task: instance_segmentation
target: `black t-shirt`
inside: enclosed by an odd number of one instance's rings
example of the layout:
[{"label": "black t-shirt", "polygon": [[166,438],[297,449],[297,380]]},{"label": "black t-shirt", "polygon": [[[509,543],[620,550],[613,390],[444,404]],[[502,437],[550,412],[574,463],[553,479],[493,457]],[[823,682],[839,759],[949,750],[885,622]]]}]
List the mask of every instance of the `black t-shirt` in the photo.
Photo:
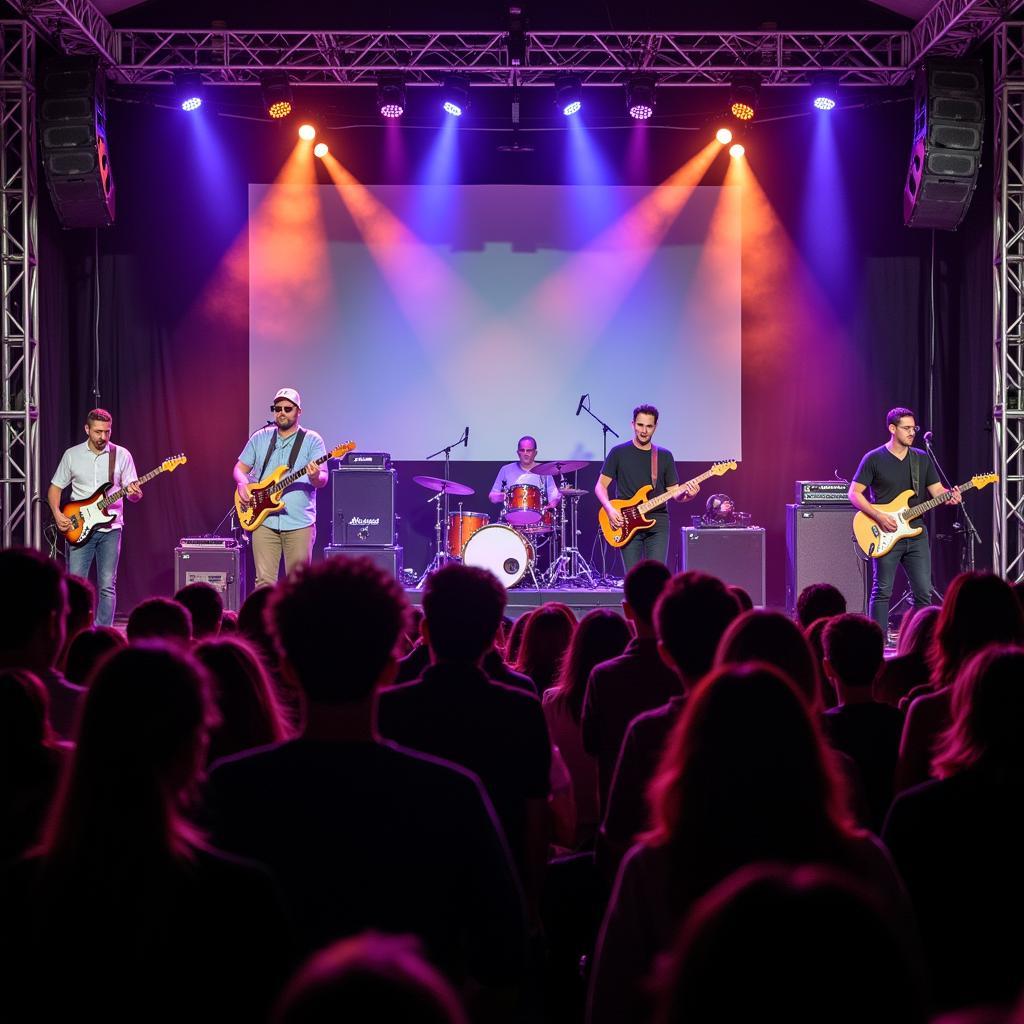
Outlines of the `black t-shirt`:
[{"label": "black t-shirt", "polygon": [[[617,498],[629,500],[643,487],[651,484],[651,451],[638,448],[632,441],[613,447],[609,452],[601,471],[602,475],[610,477],[615,485]],[[657,452],[657,478],[650,497],[655,497],[665,492],[669,487],[679,482],[673,455],[668,449],[658,447]],[[668,515],[668,509],[663,505],[647,514]]]},{"label": "black t-shirt", "polygon": [[913,489],[911,460],[915,460],[918,467],[919,491],[911,501],[912,505],[928,499],[927,487],[940,482],[933,463],[924,451],[911,448],[903,460],[899,459],[884,445],[865,453],[854,477],[854,482],[862,484],[870,489],[872,503],[877,504],[886,504],[897,498],[902,492]]}]

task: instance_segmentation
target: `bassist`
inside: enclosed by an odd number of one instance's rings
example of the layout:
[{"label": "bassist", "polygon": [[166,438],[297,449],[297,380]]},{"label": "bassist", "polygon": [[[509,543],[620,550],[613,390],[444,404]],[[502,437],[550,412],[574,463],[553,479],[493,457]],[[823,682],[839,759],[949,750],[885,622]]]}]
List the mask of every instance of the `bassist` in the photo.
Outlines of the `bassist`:
[{"label": "bassist", "polygon": [[[277,467],[305,466],[307,476],[283,492],[284,510],[270,516],[252,532],[252,545],[256,574],[255,587],[272,586],[277,582],[282,555],[287,575],[295,566],[310,562],[315,538],[316,506],[315,492],[328,483],[327,465],[317,465],[316,460],[326,454],[325,442],[317,432],[299,427],[301,400],[296,389],[282,388],[275,394],[271,407],[275,422],[252,435],[240,455],[233,472],[239,498],[247,504],[250,499],[249,485],[261,481]],[[253,475],[254,466],[259,472]]]},{"label": "bassist", "polygon": [[[133,458],[127,448],[111,443],[112,415],[101,407],[89,411],[84,427],[86,441],[65,451],[51,481],[47,496],[48,504],[60,531],[66,534],[72,524],[60,509],[61,492],[70,484],[72,501],[87,498],[103,484],[110,480],[114,489],[126,488],[128,500],[135,502],[141,500],[142,492]],[[105,527],[94,530],[84,543],[67,551],[67,567],[70,574],[87,579],[95,560],[98,597],[95,625],[113,626],[116,603],[116,581],[123,526],[123,500],[108,505],[105,511],[114,517]]]},{"label": "bassist", "polygon": [[[927,453],[911,446],[919,430],[914,413],[909,408],[896,407],[887,414],[889,437],[887,444],[865,453],[848,491],[851,504],[875,521],[881,530],[888,533],[896,532],[897,524],[892,516],[873,507],[878,504],[887,504],[909,489],[915,493],[912,502],[924,501],[925,495],[935,497],[946,492]],[[890,600],[897,566],[902,563],[912,591],[915,609],[931,604],[932,582],[928,536],[926,529],[919,536],[900,539],[885,557],[872,559],[873,577],[870,599],[870,616],[887,632]],[[958,503],[961,499],[958,488],[954,488],[950,503]],[[870,488],[870,501],[866,492]]]}]

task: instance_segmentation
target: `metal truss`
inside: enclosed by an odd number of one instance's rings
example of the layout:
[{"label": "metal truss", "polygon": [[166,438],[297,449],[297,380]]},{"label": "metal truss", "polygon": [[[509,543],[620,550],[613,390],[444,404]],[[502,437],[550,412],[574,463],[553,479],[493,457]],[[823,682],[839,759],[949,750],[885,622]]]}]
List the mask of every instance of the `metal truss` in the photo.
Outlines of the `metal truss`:
[{"label": "metal truss", "polygon": [[39,383],[38,361],[37,198],[35,61],[36,57],[36,32],[25,22],[0,21],[0,299],[0,478],[2,545],[40,546],[41,538],[40,504],[34,499],[41,483],[38,435]]},{"label": "metal truss", "polygon": [[994,238],[993,363],[994,367],[993,440],[995,470],[1001,475],[994,494],[993,569],[1013,582],[1024,580],[1024,23],[1008,23],[999,27],[995,36],[994,85]]}]

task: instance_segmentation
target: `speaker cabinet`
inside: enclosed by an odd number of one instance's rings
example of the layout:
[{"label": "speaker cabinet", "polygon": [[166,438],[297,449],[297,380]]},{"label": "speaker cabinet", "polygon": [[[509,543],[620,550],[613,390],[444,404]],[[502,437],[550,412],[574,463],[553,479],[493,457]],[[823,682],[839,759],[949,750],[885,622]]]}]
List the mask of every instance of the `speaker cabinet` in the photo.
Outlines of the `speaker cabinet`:
[{"label": "speaker cabinet", "polygon": [[982,61],[934,59],[926,61],[916,74],[914,86],[914,138],[904,193],[904,220],[908,227],[952,230],[959,226],[967,212],[976,187],[981,161],[985,113],[985,82]]},{"label": "speaker cabinet", "polygon": [[63,228],[107,227],[114,223],[115,215],[115,192],[107,142],[105,79],[96,57],[64,57],[50,61],[45,70],[40,117],[40,135],[44,173],[54,206]]},{"label": "speaker cabinet", "polygon": [[390,470],[341,467],[332,472],[333,532],[333,544],[338,546],[389,547],[395,544],[395,470]]},{"label": "speaker cabinet", "polygon": [[195,548],[179,546],[175,548],[175,591],[191,583],[208,583],[221,593],[225,610],[238,611],[246,596],[245,565],[240,548]]},{"label": "speaker cabinet", "polygon": [[854,511],[853,506],[835,508],[790,504],[786,506],[787,538],[786,607],[790,615],[795,614],[798,596],[806,586],[816,583],[829,583],[837,587],[846,599],[848,611],[864,613],[866,609],[865,581],[867,572],[866,563],[854,542],[852,526]]},{"label": "speaker cabinet", "polygon": [[403,548],[399,546],[387,547],[376,547],[327,545],[324,550],[324,557],[348,557],[352,558],[367,557],[383,570],[396,579],[400,576],[403,568]]},{"label": "speaker cabinet", "polygon": [[681,535],[682,571],[697,570],[714,575],[726,583],[741,587],[749,593],[755,606],[762,607],[765,603],[765,530],[759,527],[737,528],[706,528],[682,527]]}]

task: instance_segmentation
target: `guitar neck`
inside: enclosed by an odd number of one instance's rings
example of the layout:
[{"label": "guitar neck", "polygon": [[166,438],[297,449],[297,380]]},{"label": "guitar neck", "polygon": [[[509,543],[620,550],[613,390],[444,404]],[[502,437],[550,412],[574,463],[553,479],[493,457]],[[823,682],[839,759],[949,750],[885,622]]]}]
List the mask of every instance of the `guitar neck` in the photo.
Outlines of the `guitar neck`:
[{"label": "guitar neck", "polygon": [[[297,470],[273,484],[272,487],[274,492],[282,490],[294,483],[307,474],[306,468]],[[331,453],[327,452],[322,456],[313,461],[319,466],[331,458]]]},{"label": "guitar neck", "polygon": [[677,484],[669,488],[666,492],[639,505],[637,509],[641,514],[660,506],[678,494],[678,492],[691,484],[699,484],[714,475],[713,470],[709,469],[708,471],[684,483]]},{"label": "guitar neck", "polygon": [[[919,516],[948,501],[952,495],[952,491],[946,491],[939,495],[917,505],[910,507],[904,516],[904,520],[908,521]],[[959,485],[959,490],[963,492],[976,486],[973,482],[969,481]]]},{"label": "guitar neck", "polygon": [[[112,493],[107,495],[97,504],[100,510],[104,509],[110,505],[122,499],[128,492],[128,487],[126,486]],[[165,471],[163,466],[154,469],[142,477],[133,482],[142,485]]]}]

